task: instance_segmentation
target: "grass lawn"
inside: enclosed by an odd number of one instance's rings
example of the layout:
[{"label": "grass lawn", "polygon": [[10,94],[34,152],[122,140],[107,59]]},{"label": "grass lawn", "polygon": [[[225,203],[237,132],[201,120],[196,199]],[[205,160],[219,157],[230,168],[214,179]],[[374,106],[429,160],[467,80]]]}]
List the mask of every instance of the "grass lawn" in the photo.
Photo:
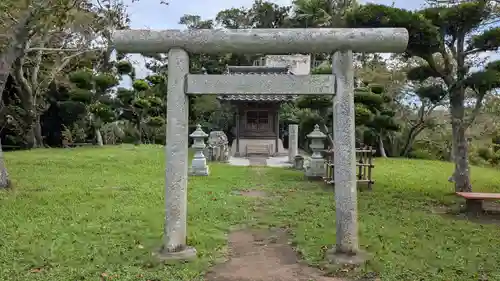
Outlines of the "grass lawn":
[{"label": "grass lawn", "polygon": [[[158,146],[119,146],[102,148],[46,149],[6,153],[6,161],[15,186],[14,190],[0,192],[0,281],[39,280],[50,281],[103,280],[137,281],[202,280],[204,272],[213,263],[223,258],[226,245],[226,235],[232,226],[246,224],[263,227],[270,226],[290,227],[294,234],[293,241],[305,260],[314,265],[321,265],[324,249],[335,243],[335,221],[333,193],[325,189],[323,184],[304,182],[300,172],[277,168],[253,168],[212,165],[210,177],[189,178],[189,199],[188,244],[195,246],[199,253],[199,259],[191,263],[165,266],[156,263],[150,254],[161,245],[164,216],[164,149]],[[374,191],[359,193],[360,244],[375,257],[358,274],[365,275],[375,271],[383,281],[437,280],[500,280],[500,237],[498,224],[482,224],[456,219],[431,212],[434,208],[446,205],[456,205],[460,200],[451,195],[452,187],[446,180],[452,168],[449,163],[398,159],[376,159]],[[475,191],[500,191],[500,171],[475,167],[472,171]],[[231,192],[242,189],[265,190],[273,200],[238,196]]]}]

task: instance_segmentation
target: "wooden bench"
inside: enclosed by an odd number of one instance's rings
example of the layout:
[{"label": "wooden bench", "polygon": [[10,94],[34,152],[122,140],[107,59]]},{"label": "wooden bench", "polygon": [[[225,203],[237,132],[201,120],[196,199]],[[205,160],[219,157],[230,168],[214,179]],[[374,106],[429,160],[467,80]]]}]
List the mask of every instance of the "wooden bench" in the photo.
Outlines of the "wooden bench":
[{"label": "wooden bench", "polygon": [[457,195],[466,199],[466,211],[468,212],[475,213],[479,213],[483,212],[483,201],[486,200],[500,200],[500,193],[487,193],[465,192],[456,192]]}]

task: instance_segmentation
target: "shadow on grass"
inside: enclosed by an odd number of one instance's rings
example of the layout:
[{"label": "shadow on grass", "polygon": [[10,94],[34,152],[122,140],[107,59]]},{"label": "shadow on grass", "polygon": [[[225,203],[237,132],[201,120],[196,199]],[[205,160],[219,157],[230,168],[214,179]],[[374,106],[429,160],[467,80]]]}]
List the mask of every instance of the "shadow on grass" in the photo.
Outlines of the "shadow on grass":
[{"label": "shadow on grass", "polygon": [[464,202],[459,202],[451,205],[447,205],[437,206],[433,208],[433,212],[442,216],[447,219],[467,221],[480,225],[491,224],[500,226],[500,202],[483,202],[483,212],[479,213],[475,213],[467,212]]}]

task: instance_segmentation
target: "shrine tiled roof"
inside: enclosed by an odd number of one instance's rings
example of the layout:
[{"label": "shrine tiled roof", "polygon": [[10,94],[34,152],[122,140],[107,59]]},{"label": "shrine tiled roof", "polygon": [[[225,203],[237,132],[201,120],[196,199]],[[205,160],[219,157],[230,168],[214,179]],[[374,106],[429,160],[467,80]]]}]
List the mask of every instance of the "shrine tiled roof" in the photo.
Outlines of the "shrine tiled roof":
[{"label": "shrine tiled roof", "polygon": [[[299,97],[295,95],[268,94],[270,95],[243,94],[226,94],[224,95],[218,95],[218,98],[222,100],[233,101],[257,101],[278,102],[291,101]],[[227,70],[226,74],[229,75],[256,74],[254,75],[263,74],[291,74],[288,67],[264,66],[227,66]]]}]

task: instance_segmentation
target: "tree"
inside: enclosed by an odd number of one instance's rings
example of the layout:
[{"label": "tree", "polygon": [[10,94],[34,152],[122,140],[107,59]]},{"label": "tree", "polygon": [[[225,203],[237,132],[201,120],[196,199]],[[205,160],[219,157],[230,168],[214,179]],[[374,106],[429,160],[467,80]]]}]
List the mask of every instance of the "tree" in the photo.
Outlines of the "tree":
[{"label": "tree", "polygon": [[[359,143],[378,143],[381,155],[385,155],[385,150],[383,145],[383,141],[387,133],[398,130],[399,128],[394,119],[395,111],[392,105],[393,100],[387,93],[383,86],[375,84],[373,80],[368,80],[355,89],[355,106],[357,137]],[[327,96],[314,96],[307,95],[299,98],[296,103],[297,107],[301,109],[311,109],[313,114],[308,114],[310,120],[301,120],[302,126],[308,133],[315,124],[319,124],[324,132],[329,132],[328,124],[332,124],[333,113],[332,108],[332,98]],[[313,74],[332,74],[332,67],[325,65],[313,70]],[[330,134],[326,134],[331,148],[335,146]]]},{"label": "tree", "polygon": [[100,129],[104,123],[111,122],[115,116],[112,106],[112,99],[111,90],[120,83],[114,74],[108,73],[94,73],[89,69],[83,69],[78,71],[74,72],[69,75],[69,79],[73,84],[74,86],[70,93],[70,99],[73,101],[82,103],[86,109],[86,116],[95,134],[96,142],[98,146],[103,146],[103,141]]},{"label": "tree", "polygon": [[[470,74],[470,69],[473,64],[472,60],[474,56],[486,51],[497,50],[500,43],[500,28],[488,26],[489,22],[498,17],[493,1],[479,0],[472,2],[467,2],[447,7],[440,6],[427,8],[416,12],[381,5],[369,4],[360,7],[348,14],[347,23],[352,27],[404,27],[408,29],[410,37],[406,54],[407,58],[415,56],[422,58],[427,64],[416,68],[409,72],[407,77],[411,80],[424,81],[431,77],[439,78],[446,87],[446,91],[450,104],[453,141],[453,153],[455,164],[454,178],[456,191],[472,191],[468,159],[468,148],[465,133],[480,109],[485,95],[492,89],[498,86],[498,74],[493,66]],[[466,92],[473,94],[472,98],[476,101],[473,112],[469,116],[465,115]]]},{"label": "tree", "polygon": [[[90,52],[97,57],[97,53],[104,53],[109,61],[110,50],[98,46],[94,47],[101,37],[106,38],[110,28],[117,25],[112,16],[103,17],[102,14],[111,14],[93,6],[82,0],[74,0],[64,4],[57,3],[56,9],[52,10],[53,14],[45,17],[39,22],[41,26],[31,39],[22,43],[23,55],[17,58],[14,64],[14,76],[21,89],[19,96],[26,112],[24,120],[27,126],[27,142],[31,148],[43,145],[40,120],[40,116],[47,108],[44,94],[48,87],[70,64],[75,59]],[[96,63],[97,68],[102,68],[101,63],[108,60],[103,59],[100,63]],[[120,14],[118,9],[115,14]]]},{"label": "tree", "polygon": [[[43,1],[42,3],[34,1],[27,9],[19,12],[19,4],[14,1],[5,1],[0,4],[2,19],[3,29],[8,31],[8,35],[4,35],[8,40],[9,43],[0,55],[0,104],[1,108],[0,113],[4,108],[2,96],[14,62],[23,55],[25,45],[41,27],[38,22],[47,14],[47,9],[51,1]],[[4,160],[2,147],[0,139],[0,188],[5,188],[10,185],[10,181]],[[16,18],[15,14],[10,12],[14,11],[21,14],[20,19]],[[12,30],[8,27],[14,23]],[[45,6],[41,4],[49,4]]]},{"label": "tree", "polygon": [[159,75],[152,75],[142,79],[137,79],[133,81],[132,89],[119,88],[117,92],[117,98],[119,105],[120,118],[127,120],[136,126],[137,138],[137,143],[143,143],[143,136],[146,135],[146,124],[155,128],[165,125],[165,120],[162,116],[165,114],[164,107],[164,102],[165,96],[164,91],[157,91],[155,87],[166,84],[163,77]]}]

